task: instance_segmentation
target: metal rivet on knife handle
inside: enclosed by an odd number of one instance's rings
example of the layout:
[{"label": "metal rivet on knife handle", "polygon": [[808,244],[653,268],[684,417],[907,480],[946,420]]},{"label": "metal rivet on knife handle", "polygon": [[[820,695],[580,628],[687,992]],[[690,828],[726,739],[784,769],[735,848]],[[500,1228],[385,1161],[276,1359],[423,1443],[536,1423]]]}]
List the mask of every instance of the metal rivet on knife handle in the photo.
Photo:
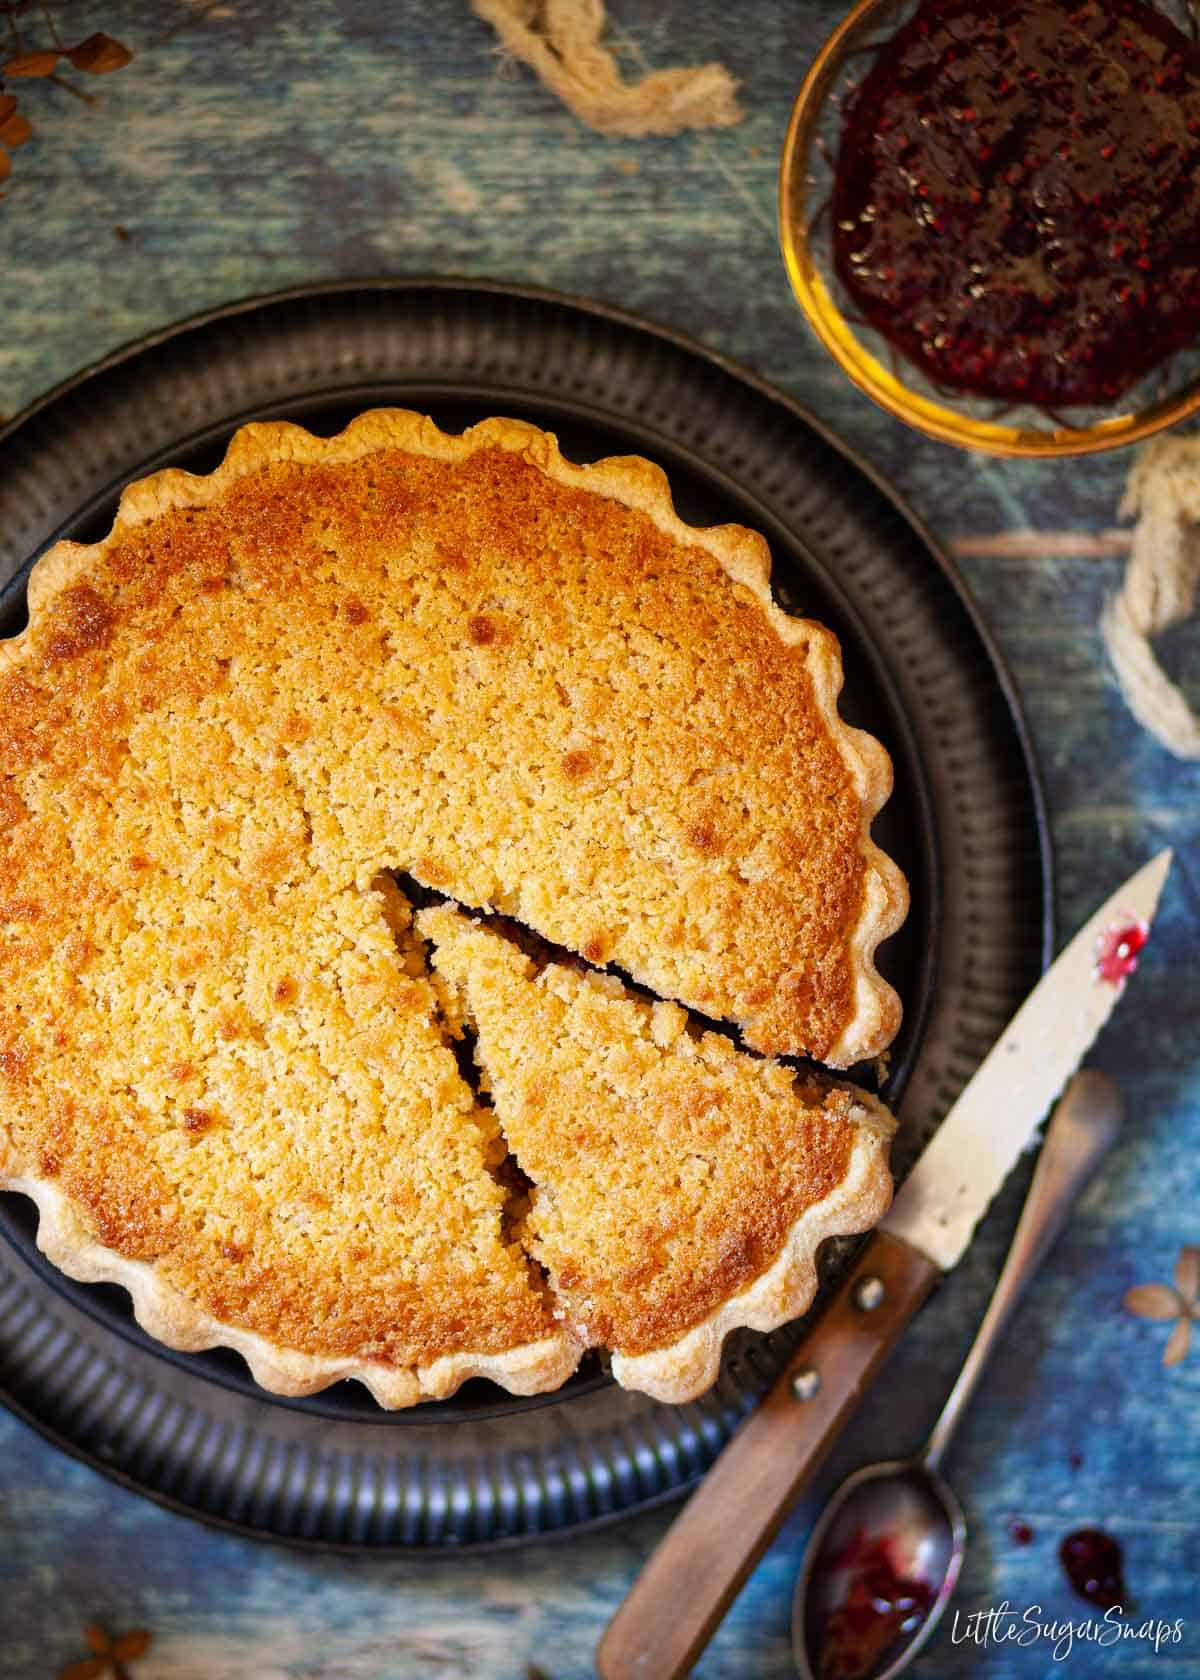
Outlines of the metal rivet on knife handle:
[{"label": "metal rivet on knife handle", "polygon": [[875,1276],[865,1276],[855,1286],[853,1298],[855,1306],[862,1312],[870,1312],[876,1310],[884,1301],[886,1294],[885,1287],[881,1279]]},{"label": "metal rivet on knife handle", "polygon": [[812,1400],[820,1390],[821,1384],[820,1374],[814,1367],[805,1367],[794,1374],[791,1380],[791,1393],[797,1401],[805,1402]]}]

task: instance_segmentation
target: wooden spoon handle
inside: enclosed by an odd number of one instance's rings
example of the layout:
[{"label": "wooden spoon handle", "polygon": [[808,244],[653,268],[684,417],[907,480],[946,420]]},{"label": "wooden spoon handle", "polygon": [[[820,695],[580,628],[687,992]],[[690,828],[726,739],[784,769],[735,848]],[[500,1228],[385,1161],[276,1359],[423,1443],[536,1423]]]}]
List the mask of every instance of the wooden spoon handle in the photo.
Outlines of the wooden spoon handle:
[{"label": "wooden spoon handle", "polygon": [[690,1671],[735,1597],[778,1530],[790,1506],[820,1464],[874,1374],[941,1274],[931,1260],[899,1239],[879,1231],[868,1243],[837,1294],[762,1402],[739,1429],[653,1553],[609,1625],[597,1650],[600,1680],[678,1680]]}]

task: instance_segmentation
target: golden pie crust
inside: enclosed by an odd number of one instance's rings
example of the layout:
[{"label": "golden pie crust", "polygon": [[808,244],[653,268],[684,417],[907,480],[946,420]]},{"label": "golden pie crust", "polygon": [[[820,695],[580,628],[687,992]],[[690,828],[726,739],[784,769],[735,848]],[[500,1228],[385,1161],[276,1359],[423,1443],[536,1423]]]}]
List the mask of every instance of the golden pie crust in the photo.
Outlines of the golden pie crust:
[{"label": "golden pie crust", "polygon": [[[904,879],[868,836],[891,779],[884,749],[837,718],[841,657],[831,634],[772,605],[763,539],[737,526],[694,531],[676,517],[663,473],[636,457],[574,467],[550,435],[513,420],[489,420],[456,438],[406,411],[374,411],[330,441],[275,422],[244,427],[209,477],[168,470],[129,487],[110,536],[90,547],[59,543],[30,575],[30,628],[0,648],[0,1183],[38,1200],[41,1247],[69,1275],[122,1283],[148,1331],[175,1347],[236,1346],[265,1388],[300,1395],[352,1374],[389,1407],[447,1394],[473,1374],[525,1393],[561,1384],[590,1336],[547,1288],[508,1212],[500,1121],[461,1078],[424,950],[389,871],[402,871],[474,909],[503,911],[595,964],[614,963],[655,994],[736,1025],[754,1050],[813,1055],[838,1068],[884,1049],[900,1009],[873,956],[906,912]],[[674,1337],[722,1335],[725,1305]],[[730,1302],[769,1283],[788,1244]],[[643,1349],[622,1370],[639,1382],[656,1350]],[[760,1322],[746,1301],[730,1322]]]}]

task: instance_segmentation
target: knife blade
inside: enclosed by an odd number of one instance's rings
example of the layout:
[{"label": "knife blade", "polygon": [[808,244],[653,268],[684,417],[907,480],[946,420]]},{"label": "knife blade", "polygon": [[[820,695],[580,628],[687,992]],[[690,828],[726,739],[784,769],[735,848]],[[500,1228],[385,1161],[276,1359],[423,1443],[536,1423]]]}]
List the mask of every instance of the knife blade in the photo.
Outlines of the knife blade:
[{"label": "knife blade", "polygon": [[1173,854],[1168,849],[1143,866],[1083,926],[1043,976],[959,1096],[903,1184],[881,1226],[933,1259],[942,1271],[951,1270],[962,1256],[977,1224],[1067,1080],[1109,1018],[1123,986],[1097,973],[1097,952],[1107,936],[1126,927],[1139,928],[1151,925]]},{"label": "knife blade", "polygon": [[[887,1355],[934,1285],[962,1256],[980,1219],[1065,1083],[1104,1026],[1123,988],[1117,946],[1122,929],[1133,929],[1129,954],[1152,922],[1173,854],[1167,849],[1139,870],[1088,920],[1039,981],[948,1113],[902,1186],[888,1215],[758,1407],[734,1435],[648,1561],[610,1623],[596,1652],[600,1680],[679,1680],[689,1672],[802,1489],[815,1472]],[[1098,961],[1105,939],[1114,941],[1112,977],[1105,977]]]}]

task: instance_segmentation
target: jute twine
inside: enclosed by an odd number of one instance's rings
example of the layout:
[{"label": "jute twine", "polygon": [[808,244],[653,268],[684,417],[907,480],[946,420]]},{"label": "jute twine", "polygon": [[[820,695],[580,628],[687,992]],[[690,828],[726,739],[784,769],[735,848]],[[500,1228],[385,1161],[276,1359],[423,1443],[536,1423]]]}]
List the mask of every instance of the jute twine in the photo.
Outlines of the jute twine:
[{"label": "jute twine", "polygon": [[1161,667],[1151,645],[1151,638],[1188,618],[1194,612],[1200,575],[1200,436],[1155,439],[1140,452],[1129,476],[1121,508],[1122,516],[1138,516],[1122,591],[1107,604],[1102,621],[1104,639],[1126,701],[1134,715],[1164,746],[1181,759],[1200,760],[1200,722],[1182,692]]},{"label": "jute twine", "polygon": [[624,82],[613,53],[600,43],[605,21],[604,0],[471,0],[473,11],[495,29],[507,51],[534,70],[543,83],[586,125],[606,135],[636,137],[672,135],[686,129],[729,126],[741,120],[733,77],[718,63],[652,72],[635,82]]}]

